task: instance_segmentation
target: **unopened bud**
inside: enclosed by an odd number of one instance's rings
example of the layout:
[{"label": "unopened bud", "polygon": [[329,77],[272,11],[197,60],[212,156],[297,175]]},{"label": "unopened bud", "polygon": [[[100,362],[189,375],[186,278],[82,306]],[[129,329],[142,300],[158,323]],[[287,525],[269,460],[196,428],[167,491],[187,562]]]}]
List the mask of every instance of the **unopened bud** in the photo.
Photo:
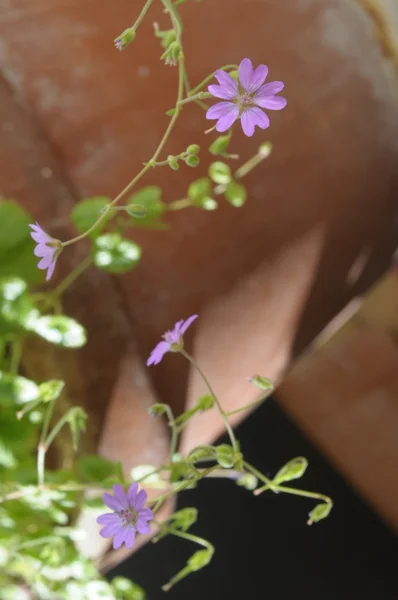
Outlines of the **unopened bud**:
[{"label": "unopened bud", "polygon": [[169,155],[167,158],[168,165],[169,165],[171,169],[176,171],[180,168],[179,167],[178,161],[176,157],[172,155]]},{"label": "unopened bud", "polygon": [[120,35],[114,40],[114,44],[117,50],[121,51],[123,50],[135,39],[136,33],[133,28],[128,28]]},{"label": "unopened bud", "polygon": [[163,54],[162,53],[161,59],[164,60],[166,64],[174,66],[176,65],[179,59],[181,52],[181,46],[178,41],[174,41],[168,46]]},{"label": "unopened bud", "polygon": [[188,166],[192,167],[196,167],[200,163],[200,159],[198,156],[194,155],[190,155],[185,158],[185,162]]},{"label": "unopened bud", "polygon": [[190,155],[195,155],[199,153],[200,151],[200,146],[197,144],[192,144],[188,146],[186,152]]}]

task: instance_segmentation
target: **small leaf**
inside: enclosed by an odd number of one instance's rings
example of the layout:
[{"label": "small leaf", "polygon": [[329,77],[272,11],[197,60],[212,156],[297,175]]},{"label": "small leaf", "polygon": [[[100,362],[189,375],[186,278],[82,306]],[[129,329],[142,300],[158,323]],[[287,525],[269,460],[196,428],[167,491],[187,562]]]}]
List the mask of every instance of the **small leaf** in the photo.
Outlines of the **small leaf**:
[{"label": "small leaf", "polygon": [[273,482],[278,485],[284,482],[293,480],[299,478],[303,476],[308,466],[308,462],[306,458],[302,457],[298,457],[291,460],[279,470],[276,476],[274,477]]},{"label": "small leaf", "polygon": [[145,600],[145,594],[143,589],[135,583],[124,577],[118,576],[111,579],[111,585],[115,593],[115,598],[118,600]]},{"label": "small leaf", "polygon": [[86,343],[87,339],[86,332],[82,325],[73,319],[62,315],[49,315],[38,318],[36,322],[33,324],[32,329],[35,333],[47,341],[60,346],[68,348],[80,348]]},{"label": "small leaf", "polygon": [[157,471],[157,468],[153,465],[146,465],[138,465],[131,469],[130,474],[133,482],[138,482],[145,481],[145,484],[149,484],[151,488],[157,489],[161,489],[165,487],[165,482],[161,479],[160,475]]},{"label": "small leaf", "polygon": [[10,200],[0,200],[0,277],[11,275],[20,277],[30,283],[36,283],[40,282],[42,277],[37,268],[37,259],[33,253],[34,243],[31,238],[29,225],[35,221],[31,218],[25,210],[15,202]]},{"label": "small leaf", "polygon": [[212,180],[217,184],[228,185],[232,181],[231,170],[227,164],[220,161],[216,161],[211,164],[209,168],[209,175]]},{"label": "small leaf", "polygon": [[247,197],[247,193],[245,187],[241,184],[240,184],[232,180],[227,186],[226,190],[224,194],[226,199],[232,206],[237,207],[241,207],[246,201]]},{"label": "small leaf", "polygon": [[328,517],[333,507],[332,502],[327,502],[320,504],[316,505],[313,510],[309,513],[309,517],[308,524],[310,525],[314,522],[318,522]]},{"label": "small leaf", "polygon": [[79,475],[84,481],[91,482],[102,482],[107,478],[115,475],[116,471],[116,464],[113,462],[108,460],[101,456],[95,455],[84,455],[79,458],[78,469]]},{"label": "small leaf", "polygon": [[122,238],[119,233],[110,233],[99,236],[94,242],[93,255],[93,259],[96,266],[105,271],[115,274],[122,274],[127,272],[134,268],[138,263],[141,257],[142,252],[140,246],[129,240]]},{"label": "small leaf", "polygon": [[208,446],[202,445],[204,446],[199,446],[193,449],[187,456],[187,460],[191,462],[195,462],[199,460],[209,459],[209,460],[213,459],[216,453],[216,449],[212,446]]},{"label": "small leaf", "polygon": [[66,382],[59,380],[50,380],[43,383],[39,385],[39,393],[44,403],[45,402],[49,402],[54,400],[58,398],[62,392]]},{"label": "small leaf", "polygon": [[[145,211],[145,216],[141,216],[138,221],[134,221],[134,226],[140,228],[165,228],[165,224],[160,219],[166,208],[165,203],[161,201],[162,189],[156,186],[146,186],[131,196],[128,201],[128,205],[132,204],[142,206]],[[136,216],[127,209],[127,211],[132,217]]]},{"label": "small leaf", "polygon": [[228,148],[231,137],[228,135],[224,135],[216,138],[212,143],[209,148],[209,152],[214,155],[224,155]]},{"label": "small leaf", "polygon": [[39,387],[32,381],[21,376],[14,376],[8,373],[4,373],[0,371],[0,405],[5,406],[17,406],[26,404],[37,399],[39,395]]},{"label": "small leaf", "polygon": [[35,308],[28,295],[26,282],[16,277],[8,277],[0,279],[0,334],[17,333],[21,333],[31,330],[40,315],[38,310]]},{"label": "small leaf", "polygon": [[152,416],[161,416],[166,413],[168,407],[169,406],[163,403],[156,403],[150,407],[148,411],[151,417]]},{"label": "small leaf", "polygon": [[[79,233],[83,233],[90,229],[101,216],[106,207],[110,204],[111,200],[109,198],[100,196],[84,199],[75,205],[70,214],[70,218]],[[94,240],[112,216],[112,211],[109,212],[99,225],[88,235]]]}]

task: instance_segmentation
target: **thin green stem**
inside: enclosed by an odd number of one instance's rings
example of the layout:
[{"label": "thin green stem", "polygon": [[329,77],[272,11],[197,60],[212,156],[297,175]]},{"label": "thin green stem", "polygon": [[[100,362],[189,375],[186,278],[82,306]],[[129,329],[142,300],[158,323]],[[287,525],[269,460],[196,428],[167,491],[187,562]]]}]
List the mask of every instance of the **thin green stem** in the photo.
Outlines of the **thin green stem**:
[{"label": "thin green stem", "polygon": [[46,444],[46,440],[50,423],[54,409],[56,398],[55,400],[50,401],[44,416],[41,433],[40,440],[38,445],[37,454],[37,460],[38,482],[39,486],[43,485],[45,477],[45,457],[47,449]]},{"label": "thin green stem", "polygon": [[[95,223],[86,231],[80,235],[65,242],[63,242],[63,246],[65,247],[85,239],[102,221],[106,219],[108,213],[136,184],[152,167],[154,162],[156,162],[166,143],[174,127],[180,113],[180,103],[183,98],[184,82],[184,74],[185,70],[183,53],[181,52],[179,59],[179,75],[178,92],[175,112],[155,152],[149,162],[147,162],[141,170],[114,199],[106,208]],[[161,0],[164,2],[167,0]]]},{"label": "thin green stem", "polygon": [[198,373],[202,379],[209,391],[214,401],[223,420],[231,442],[233,448],[237,453],[239,450],[238,444],[232,428],[229,422],[226,414],[222,407],[222,406],[210,384],[208,380],[199,366],[191,355],[183,349],[179,352],[191,363]]},{"label": "thin green stem", "polygon": [[226,415],[226,416],[230,416],[236,414],[254,407],[262,403],[264,399],[265,398],[261,398],[261,399],[255,401],[239,408],[235,410],[227,412]]},{"label": "thin green stem", "polygon": [[67,413],[62,416],[53,428],[50,433],[46,439],[44,444],[47,451],[50,446],[59,432],[62,428],[68,421],[69,417],[69,410]]},{"label": "thin green stem", "polygon": [[21,337],[16,337],[14,341],[12,342],[11,347],[10,372],[13,375],[17,375],[18,373],[20,363],[22,355],[23,341]]},{"label": "thin green stem", "polygon": [[209,541],[202,538],[198,536],[181,531],[176,529],[176,530],[173,529],[169,532],[173,535],[192,542],[202,546],[214,552],[214,546]]},{"label": "thin green stem", "polygon": [[75,267],[69,274],[51,293],[52,298],[59,298],[92,264],[92,260],[91,256],[87,256],[84,260]]},{"label": "thin green stem", "polygon": [[136,31],[144,18],[153,1],[154,0],[147,0],[139,16],[132,27],[133,30]]},{"label": "thin green stem", "polygon": [[234,177],[236,179],[240,179],[244,177],[251,171],[259,165],[264,160],[269,157],[272,149],[272,145],[268,143],[263,143],[260,147],[257,153],[240,167],[236,170]]},{"label": "thin green stem", "polygon": [[22,543],[15,548],[13,548],[14,553],[15,552],[19,552],[20,550],[29,548],[41,545],[46,543],[50,543],[54,541],[59,543],[60,538],[57,536],[45,536],[45,537],[33,539],[26,542]]},{"label": "thin green stem", "polygon": [[178,493],[182,491],[194,483],[205,477],[214,470],[218,469],[218,465],[216,465],[203,470],[197,475],[197,476],[183,482],[178,486],[174,489],[158,497],[152,511],[154,514],[159,510],[165,499]]},{"label": "thin green stem", "polygon": [[170,406],[165,404],[165,409],[168,419],[168,423],[171,430],[171,438],[169,456],[169,462],[172,463],[172,459],[177,450],[178,436],[178,432],[175,420],[174,415]]},{"label": "thin green stem", "polygon": [[[198,93],[201,89],[203,87],[214,78],[216,70],[209,75],[194,88],[193,88],[190,93],[190,97]],[[217,70],[222,70],[226,71],[238,69],[238,65],[233,64],[229,64],[224,66]]]},{"label": "thin green stem", "polygon": [[243,463],[244,467],[254,475],[261,481],[262,481],[267,485],[263,487],[265,492],[265,489],[269,489],[273,491],[274,493],[278,493],[279,490],[278,486],[277,486],[272,483],[272,480],[268,478],[255,468],[251,465],[245,461]]}]

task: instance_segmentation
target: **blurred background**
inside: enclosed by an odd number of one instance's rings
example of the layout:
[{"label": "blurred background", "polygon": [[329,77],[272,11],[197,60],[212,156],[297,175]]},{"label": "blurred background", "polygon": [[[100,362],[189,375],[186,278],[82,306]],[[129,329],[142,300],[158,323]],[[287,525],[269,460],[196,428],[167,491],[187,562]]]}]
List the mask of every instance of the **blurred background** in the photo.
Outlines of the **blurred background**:
[{"label": "blurred background", "polygon": [[[157,369],[145,370],[144,361],[161,334],[177,320],[198,312],[201,316],[186,341],[229,411],[257,398],[246,378],[258,372],[279,384],[275,402],[314,445],[311,452],[320,452],[355,491],[392,532],[398,527],[398,349],[398,283],[390,265],[398,240],[398,4],[393,0],[190,0],[181,7],[187,67],[193,86],[218,67],[250,57],[254,64],[267,63],[271,78],[286,82],[287,109],[271,115],[271,128],[248,139],[236,130],[231,147],[245,159],[255,153],[260,143],[270,140],[275,148],[269,159],[247,177],[248,201],[239,210],[225,203],[212,213],[193,209],[166,216],[170,230],[134,230],[130,236],[143,247],[143,259],[133,272],[116,278],[90,268],[65,296],[65,310],[87,326],[89,343],[73,357],[51,347],[34,346],[23,355],[23,370],[34,379],[66,378],[74,402],[84,405],[91,418],[85,448],[122,461],[127,470],[139,463],[161,463],[167,450],[168,430],[162,423],[147,419],[147,409],[155,400],[169,402],[177,413],[192,404],[204,390],[183,360],[169,354]],[[112,40],[134,21],[142,5],[141,0],[84,0],[1,0],[0,5],[0,153],[2,197],[17,200],[50,234],[63,240],[76,234],[68,216],[76,201],[93,196],[114,197],[153,153],[169,120],[165,114],[175,103],[177,72],[159,61],[160,49],[151,22],[167,27],[167,17],[155,1],[132,46],[118,54]],[[201,163],[194,172],[186,166],[176,173],[164,167],[150,173],[143,183],[160,185],[166,202],[183,198],[190,181],[205,174],[212,157],[205,152],[213,137],[203,135],[208,125],[199,107],[187,105],[165,152],[180,153],[190,142],[202,145]],[[182,451],[215,439],[221,432],[221,422],[212,411],[191,422],[182,442]],[[61,280],[89,251],[83,242],[62,253],[56,277]],[[278,440],[283,448],[291,435],[288,424]],[[258,435],[259,458],[263,454],[262,435]]]}]

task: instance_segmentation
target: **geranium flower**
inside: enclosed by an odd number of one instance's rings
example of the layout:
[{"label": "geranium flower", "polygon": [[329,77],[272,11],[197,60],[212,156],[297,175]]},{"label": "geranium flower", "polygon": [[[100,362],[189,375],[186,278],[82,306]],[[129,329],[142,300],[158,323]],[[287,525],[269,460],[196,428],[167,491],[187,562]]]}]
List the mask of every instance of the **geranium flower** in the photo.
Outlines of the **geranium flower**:
[{"label": "geranium flower", "polygon": [[179,352],[183,347],[183,335],[189,327],[198,316],[196,314],[189,317],[186,321],[182,320],[177,322],[172,330],[167,332],[163,335],[164,341],[159,342],[150,355],[147,361],[147,367],[153,364],[155,365],[159,363],[167,352]]},{"label": "geranium flower", "polygon": [[268,71],[268,67],[262,64],[254,70],[250,59],[246,58],[240,62],[238,73],[239,83],[234,80],[230,75],[222,70],[216,70],[215,75],[219,85],[214,84],[209,86],[208,91],[214,96],[227,101],[215,104],[206,113],[206,119],[217,119],[216,130],[223,133],[230,128],[236,120],[240,118],[243,131],[249,137],[253,135],[256,125],[265,130],[270,124],[269,118],[262,109],[277,110],[283,109],[287,103],[286,98],[275,95],[284,88],[284,83],[277,81],[264,84]]},{"label": "geranium flower", "polygon": [[54,271],[57,259],[62,249],[62,243],[58,240],[52,238],[47,234],[44,231],[36,221],[36,224],[31,224],[28,226],[32,229],[31,236],[36,243],[37,244],[34,250],[34,254],[41,259],[37,265],[39,269],[46,270],[47,268],[46,280],[48,281],[51,277]]},{"label": "geranium flower", "polygon": [[142,534],[148,534],[150,530],[148,522],[153,518],[153,514],[151,510],[144,506],[147,501],[147,493],[143,490],[138,491],[138,483],[132,483],[126,493],[120,484],[113,485],[114,496],[108,493],[103,494],[103,501],[113,512],[100,515],[97,519],[98,523],[105,526],[100,530],[100,535],[105,538],[113,537],[113,548],[117,551],[124,543],[127,548],[132,548],[135,541],[135,536],[137,531]]}]

